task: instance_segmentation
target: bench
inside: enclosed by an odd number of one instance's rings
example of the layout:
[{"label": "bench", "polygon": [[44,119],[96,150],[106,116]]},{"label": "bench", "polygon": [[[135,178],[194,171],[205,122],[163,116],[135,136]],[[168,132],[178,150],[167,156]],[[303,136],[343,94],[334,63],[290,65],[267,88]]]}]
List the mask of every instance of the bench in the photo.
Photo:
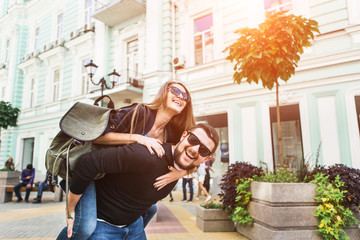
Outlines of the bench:
[{"label": "bench", "polygon": [[[4,197],[1,197],[0,202],[8,202],[12,201],[12,200],[14,189],[12,185],[8,185],[4,187],[1,187],[0,191],[5,192]],[[59,188],[55,188],[55,192],[54,201],[62,201],[62,193],[63,191]],[[38,186],[34,186],[31,190],[31,192],[36,192],[36,194],[38,190]],[[20,192],[26,192],[26,187],[24,186],[19,189]],[[46,190],[43,190],[43,192],[51,192],[50,188]]]}]

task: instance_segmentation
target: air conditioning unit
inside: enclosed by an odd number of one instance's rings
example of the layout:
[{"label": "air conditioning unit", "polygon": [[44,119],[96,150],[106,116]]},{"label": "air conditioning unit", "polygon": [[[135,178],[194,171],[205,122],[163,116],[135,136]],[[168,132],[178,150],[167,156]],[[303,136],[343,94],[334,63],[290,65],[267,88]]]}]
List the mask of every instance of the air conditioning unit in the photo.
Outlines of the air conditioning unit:
[{"label": "air conditioning unit", "polygon": [[186,61],[184,56],[177,56],[179,57],[175,57],[173,60],[173,66],[175,69],[176,70],[184,68]]}]

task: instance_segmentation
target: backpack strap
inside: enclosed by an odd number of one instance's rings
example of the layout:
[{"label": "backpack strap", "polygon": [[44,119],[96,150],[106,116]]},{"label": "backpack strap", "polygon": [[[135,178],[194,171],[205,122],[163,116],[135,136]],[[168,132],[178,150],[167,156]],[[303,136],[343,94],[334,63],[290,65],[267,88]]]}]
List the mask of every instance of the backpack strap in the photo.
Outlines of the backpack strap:
[{"label": "backpack strap", "polygon": [[94,105],[99,106],[98,103],[104,99],[102,98],[106,98],[105,97],[109,99],[109,101],[107,105],[107,108],[114,109],[114,105],[115,106],[113,101],[108,95],[104,95],[102,96],[101,96],[95,100]]}]

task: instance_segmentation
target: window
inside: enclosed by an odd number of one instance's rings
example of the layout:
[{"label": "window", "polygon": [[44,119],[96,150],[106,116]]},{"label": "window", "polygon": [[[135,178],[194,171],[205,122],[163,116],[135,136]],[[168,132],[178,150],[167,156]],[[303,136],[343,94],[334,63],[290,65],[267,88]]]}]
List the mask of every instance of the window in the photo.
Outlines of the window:
[{"label": "window", "polygon": [[194,43],[195,63],[196,65],[201,64],[212,61],[213,59],[213,41],[213,18],[212,14],[210,14],[194,20]]},{"label": "window", "polygon": [[36,98],[36,83],[34,78],[32,78],[30,83],[29,102],[30,106],[29,106],[30,108],[35,106]]},{"label": "window", "polygon": [[38,26],[35,30],[34,39],[34,50],[40,49],[39,48],[39,28]]},{"label": "window", "polygon": [[133,80],[138,80],[139,69],[138,50],[139,50],[138,45],[138,39],[137,39],[127,42],[127,48],[126,52],[127,56],[127,72],[128,82],[132,84]]},{"label": "window", "polygon": [[60,70],[56,70],[54,71],[53,86],[53,101],[55,101],[59,100],[60,80]]},{"label": "window", "polygon": [[92,8],[93,2],[92,0],[85,0],[85,24],[87,24],[91,23]]},{"label": "window", "polygon": [[23,150],[22,165],[22,169],[25,168],[26,168],[27,164],[33,164],[33,160],[34,144],[34,138],[27,138],[23,139]]},{"label": "window", "polygon": [[63,36],[63,13],[61,13],[58,15],[57,24],[57,39],[61,39]]},{"label": "window", "polygon": [[265,10],[266,10],[269,12],[281,11],[286,10],[291,10],[293,9],[293,5],[292,0],[265,0],[264,2],[265,6]]},{"label": "window", "polygon": [[81,93],[82,94],[87,94],[89,91],[89,77],[86,70],[85,65],[89,63],[90,61],[90,59],[86,59],[82,61],[81,74],[82,83],[81,90],[82,88]]},{"label": "window", "polygon": [[[196,118],[196,123],[207,123],[213,127],[219,135],[219,144],[217,149],[213,155],[215,159],[212,167],[216,173],[220,176],[226,173],[227,169],[228,169],[230,156],[229,153],[229,146],[228,117],[227,113],[222,113],[218,114],[202,116]],[[213,184],[210,188],[215,188],[217,184]]]},{"label": "window", "polygon": [[5,53],[5,61],[6,63],[9,59],[10,53],[10,40],[8,39],[6,40]]},{"label": "window", "polygon": [[[296,105],[280,106],[280,121],[282,137],[283,151],[284,160],[286,165],[290,168],[300,169],[303,162],[303,152],[302,139],[300,117],[299,104],[294,104]],[[276,107],[272,107],[270,110],[270,115],[271,127],[272,139],[273,155],[274,167],[275,167],[281,164],[280,159],[280,154],[278,137],[277,120]]]},{"label": "window", "polygon": [[360,95],[356,96],[355,95],[355,99],[356,113],[358,125],[359,131],[360,134]]}]

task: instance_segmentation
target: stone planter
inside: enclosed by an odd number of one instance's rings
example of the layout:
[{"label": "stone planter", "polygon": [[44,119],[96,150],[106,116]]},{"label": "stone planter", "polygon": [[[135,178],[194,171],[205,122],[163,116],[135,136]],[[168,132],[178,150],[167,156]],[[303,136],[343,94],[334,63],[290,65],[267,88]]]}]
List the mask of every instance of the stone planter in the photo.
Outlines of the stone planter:
[{"label": "stone planter", "polygon": [[20,180],[21,172],[17,171],[0,171],[0,186],[12,185],[16,185]]},{"label": "stone planter", "polygon": [[197,206],[196,211],[197,214],[196,219],[196,223],[199,228],[204,232],[230,232],[235,230],[235,228],[234,224],[229,218],[229,216],[224,210],[220,209],[206,209],[200,206]]},{"label": "stone planter", "polygon": [[5,202],[10,201],[12,200],[7,198],[9,198],[5,191],[6,186],[12,185],[16,185],[20,180],[21,172],[17,171],[0,171],[0,202]]},{"label": "stone planter", "polygon": [[[314,215],[318,204],[314,201],[316,184],[304,183],[278,183],[256,182],[252,182],[251,187],[252,197],[248,207],[248,210],[255,223],[251,226],[237,225],[237,232],[252,240],[262,239],[273,240],[289,240],[306,239],[319,240],[324,238],[317,232],[317,219]],[[359,233],[359,229],[354,228],[346,230],[350,239],[360,239]]]}]

